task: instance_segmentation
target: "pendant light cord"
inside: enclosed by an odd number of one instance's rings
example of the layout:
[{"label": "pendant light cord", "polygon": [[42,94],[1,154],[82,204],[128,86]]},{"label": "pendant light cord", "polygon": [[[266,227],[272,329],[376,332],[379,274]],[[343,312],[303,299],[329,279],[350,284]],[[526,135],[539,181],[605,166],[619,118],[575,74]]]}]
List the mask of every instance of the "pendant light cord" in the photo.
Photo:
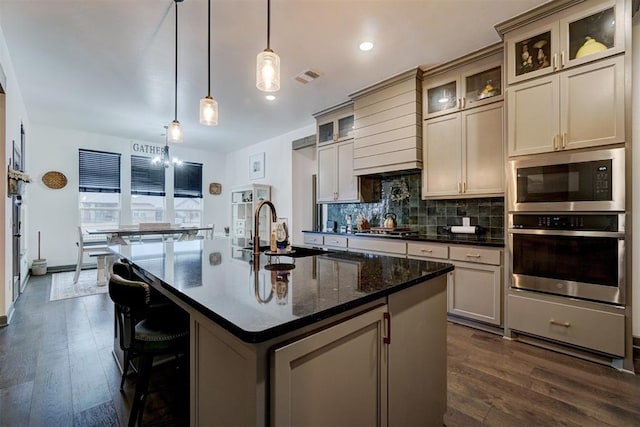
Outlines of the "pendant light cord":
[{"label": "pendant light cord", "polygon": [[177,121],[177,95],[178,73],[178,0],[176,0],[175,3],[176,8],[175,9],[175,72],[174,93],[174,120]]},{"label": "pendant light cord", "polygon": [[267,18],[267,50],[270,50],[270,0],[267,0],[268,5]]},{"label": "pendant light cord", "polygon": [[208,89],[207,96],[210,97],[211,75],[211,0],[208,0]]}]

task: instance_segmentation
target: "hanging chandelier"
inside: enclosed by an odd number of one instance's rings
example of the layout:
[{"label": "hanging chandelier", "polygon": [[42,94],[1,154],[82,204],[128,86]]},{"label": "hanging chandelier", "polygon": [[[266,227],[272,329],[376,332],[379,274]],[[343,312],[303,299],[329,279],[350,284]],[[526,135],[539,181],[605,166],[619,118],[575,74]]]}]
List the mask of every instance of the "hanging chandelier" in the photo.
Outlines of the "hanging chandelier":
[{"label": "hanging chandelier", "polygon": [[266,49],[258,54],[257,59],[257,64],[256,85],[259,90],[266,92],[277,92],[280,88],[280,58],[270,47],[270,0],[267,0],[267,45]]},{"label": "hanging chandelier", "polygon": [[218,124],[218,103],[210,96],[211,90],[211,0],[208,0],[208,61],[208,67],[207,71],[208,79],[208,86],[207,95],[203,98],[200,101],[199,120],[201,124],[209,126],[214,126]]},{"label": "hanging chandelier", "polygon": [[168,125],[167,134],[167,142],[182,143],[183,141],[183,130],[181,125],[177,118],[177,94],[178,72],[178,3],[183,0],[175,0],[175,70],[174,93],[174,120]]},{"label": "hanging chandelier", "polygon": [[161,165],[167,168],[171,166],[178,166],[182,164],[182,161],[175,157],[171,158],[169,151],[168,140],[169,136],[168,135],[168,128],[169,127],[165,126],[165,145],[162,152],[161,156],[156,156],[151,160],[154,165]]}]

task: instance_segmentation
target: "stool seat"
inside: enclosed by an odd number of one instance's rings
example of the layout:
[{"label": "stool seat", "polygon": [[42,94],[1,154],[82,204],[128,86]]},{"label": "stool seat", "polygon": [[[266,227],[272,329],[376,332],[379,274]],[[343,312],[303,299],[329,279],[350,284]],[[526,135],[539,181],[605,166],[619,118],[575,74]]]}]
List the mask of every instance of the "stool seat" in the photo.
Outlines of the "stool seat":
[{"label": "stool seat", "polygon": [[135,329],[135,338],[137,351],[162,353],[170,351],[176,346],[176,341],[183,340],[189,336],[189,331],[185,329],[183,323],[167,317],[154,316],[143,320],[136,324]]}]

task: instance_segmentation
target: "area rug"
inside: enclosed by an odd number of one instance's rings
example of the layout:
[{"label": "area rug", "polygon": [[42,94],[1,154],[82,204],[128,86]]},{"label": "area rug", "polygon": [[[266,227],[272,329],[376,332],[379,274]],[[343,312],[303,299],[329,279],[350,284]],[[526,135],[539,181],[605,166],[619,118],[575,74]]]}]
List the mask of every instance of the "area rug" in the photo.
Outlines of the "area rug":
[{"label": "area rug", "polygon": [[75,272],[70,272],[54,273],[52,277],[50,299],[52,301],[78,297],[104,293],[108,293],[108,286],[98,286],[97,281],[97,269],[82,270],[79,276],[78,282],[74,285],[73,280]]}]

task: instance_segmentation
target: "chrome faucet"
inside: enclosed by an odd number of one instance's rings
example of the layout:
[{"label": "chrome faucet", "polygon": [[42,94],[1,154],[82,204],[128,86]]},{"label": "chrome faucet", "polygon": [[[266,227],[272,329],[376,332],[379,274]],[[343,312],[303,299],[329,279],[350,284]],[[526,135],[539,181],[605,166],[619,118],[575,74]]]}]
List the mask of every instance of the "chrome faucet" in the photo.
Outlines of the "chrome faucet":
[{"label": "chrome faucet", "polygon": [[268,205],[271,209],[272,217],[272,221],[277,223],[277,216],[275,207],[270,201],[264,200],[259,203],[256,208],[254,214],[254,225],[253,248],[253,254],[257,256],[260,252],[259,247],[259,212],[263,205]]}]

